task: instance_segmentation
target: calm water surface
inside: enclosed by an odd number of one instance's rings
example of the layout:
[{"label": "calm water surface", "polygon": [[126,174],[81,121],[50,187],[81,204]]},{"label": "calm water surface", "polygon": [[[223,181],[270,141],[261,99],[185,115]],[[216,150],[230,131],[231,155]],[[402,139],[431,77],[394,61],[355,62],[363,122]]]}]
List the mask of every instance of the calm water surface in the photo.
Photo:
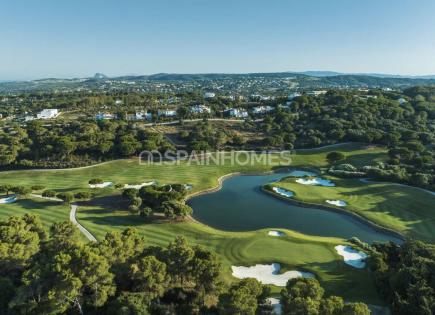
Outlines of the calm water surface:
[{"label": "calm water surface", "polygon": [[215,228],[228,231],[247,231],[265,228],[285,228],[312,235],[348,238],[355,236],[366,242],[381,241],[390,241],[401,242],[398,238],[379,232],[347,215],[314,208],[299,207],[261,192],[260,187],[265,184],[278,180],[290,173],[276,173],[258,176],[237,176],[224,180],[222,189],[216,192],[195,197],[187,202],[194,210],[193,215],[196,220]]}]

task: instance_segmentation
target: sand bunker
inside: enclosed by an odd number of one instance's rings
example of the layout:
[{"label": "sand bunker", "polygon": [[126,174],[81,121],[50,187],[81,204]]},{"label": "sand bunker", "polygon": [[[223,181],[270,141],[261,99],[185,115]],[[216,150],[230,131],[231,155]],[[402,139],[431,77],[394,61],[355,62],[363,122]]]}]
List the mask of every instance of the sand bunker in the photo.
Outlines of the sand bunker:
[{"label": "sand bunker", "polygon": [[124,189],[136,189],[138,190],[143,187],[148,186],[154,185],[157,183],[154,181],[150,181],[152,182],[146,182],[139,184],[126,184],[124,185]]},{"label": "sand bunker", "polygon": [[274,315],[278,315],[282,314],[282,306],[279,299],[270,297],[265,300],[273,307],[272,314]]},{"label": "sand bunker", "polygon": [[272,190],[278,194],[285,197],[289,197],[287,198],[294,196],[294,193],[290,191],[277,187],[273,187]]},{"label": "sand bunker", "polygon": [[296,180],[296,182],[301,184],[308,185],[314,185],[330,187],[334,187],[336,185],[329,180],[320,178],[315,177],[317,178],[306,179],[304,178],[300,178]]},{"label": "sand bunker", "polygon": [[271,236],[276,236],[278,237],[286,235],[282,232],[274,230],[272,230],[268,232],[268,235]]},{"label": "sand bunker", "polygon": [[346,206],[347,204],[345,201],[341,200],[326,200],[326,203],[330,203],[329,204],[337,206],[342,207]]},{"label": "sand bunker", "polygon": [[191,190],[193,187],[193,185],[189,184],[184,184],[184,188],[187,190]]},{"label": "sand bunker", "polygon": [[89,187],[92,188],[105,188],[111,186],[112,186],[113,183],[111,182],[103,182],[105,183],[95,184],[89,184]]},{"label": "sand bunker", "polygon": [[342,256],[343,256],[344,260],[345,263],[355,268],[359,268],[361,269],[365,267],[366,265],[365,260],[368,256],[366,253],[356,250],[349,246],[341,245],[336,245],[335,248],[338,254]]},{"label": "sand bunker", "polygon": [[317,173],[307,171],[299,170],[294,170],[289,173],[290,176],[298,177],[311,176],[315,176],[316,174]]},{"label": "sand bunker", "polygon": [[288,280],[294,278],[302,277],[307,278],[314,278],[313,274],[306,272],[302,272],[294,270],[279,274],[281,267],[279,263],[273,263],[269,265],[258,264],[250,267],[240,266],[232,266],[232,275],[237,278],[241,279],[248,278],[254,278],[263,284],[270,284],[278,286],[285,286]]},{"label": "sand bunker", "polygon": [[10,197],[0,198],[0,204],[8,204],[16,202],[18,198],[15,196],[8,196]]}]

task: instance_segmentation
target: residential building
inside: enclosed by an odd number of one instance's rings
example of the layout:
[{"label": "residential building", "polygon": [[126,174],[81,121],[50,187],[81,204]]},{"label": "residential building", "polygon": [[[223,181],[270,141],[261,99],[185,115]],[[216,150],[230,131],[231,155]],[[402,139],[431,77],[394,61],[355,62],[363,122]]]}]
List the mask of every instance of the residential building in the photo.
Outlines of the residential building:
[{"label": "residential building", "polygon": [[401,105],[408,102],[407,101],[407,100],[403,98],[399,98],[398,101],[400,104]]},{"label": "residential building", "polygon": [[114,114],[108,113],[98,113],[95,117],[96,120],[110,120],[115,119],[116,116]]},{"label": "residential building", "polygon": [[297,97],[300,97],[301,95],[300,93],[296,92],[292,93],[291,92],[288,96],[288,100],[290,100],[290,101]]},{"label": "residential building", "polygon": [[258,107],[253,107],[252,110],[253,114],[264,114],[270,112],[274,110],[274,108],[270,106],[256,106]]},{"label": "residential building", "polygon": [[38,113],[37,115],[37,119],[49,119],[56,118],[59,114],[59,113],[58,109],[45,109]]},{"label": "residential building", "polygon": [[151,120],[152,118],[152,114],[150,112],[144,111],[139,111],[141,112],[136,112],[135,117],[136,120]]},{"label": "residential building", "polygon": [[158,110],[158,116],[165,117],[173,117],[177,115],[177,111],[175,110]]},{"label": "residential building", "polygon": [[211,92],[205,92],[204,94],[204,98],[213,98],[217,95],[215,93]]},{"label": "residential building", "polygon": [[247,118],[249,115],[247,111],[243,109],[237,108],[232,108],[225,111],[225,113],[231,117],[242,118]]},{"label": "residential building", "polygon": [[200,114],[211,113],[211,111],[210,107],[200,104],[199,105],[195,105],[190,107],[189,110],[190,113],[195,114]]},{"label": "residential building", "polygon": [[305,94],[312,96],[318,96],[326,94],[328,92],[325,90],[318,90],[314,91],[309,91]]}]

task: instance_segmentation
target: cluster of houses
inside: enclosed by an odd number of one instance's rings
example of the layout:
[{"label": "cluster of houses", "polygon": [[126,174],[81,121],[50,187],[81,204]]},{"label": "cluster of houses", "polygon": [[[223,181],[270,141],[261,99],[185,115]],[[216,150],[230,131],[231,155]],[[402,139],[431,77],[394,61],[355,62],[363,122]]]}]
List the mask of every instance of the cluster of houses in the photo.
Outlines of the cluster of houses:
[{"label": "cluster of houses", "polygon": [[[129,113],[126,116],[126,120],[134,121],[134,120],[138,121],[145,120],[152,120],[152,113],[147,111],[139,111],[141,112]],[[189,108],[189,112],[192,114],[211,114],[211,108],[201,104],[197,104],[199,105],[194,105]],[[161,109],[157,111],[157,117],[163,117],[168,118],[177,116],[177,111],[173,109]],[[110,113],[99,113],[94,117],[98,120],[108,120],[115,119],[117,116]]]},{"label": "cluster of houses", "polygon": [[37,119],[42,119],[44,120],[49,119],[53,119],[59,116],[60,114],[59,110],[57,109],[43,109],[41,112],[37,113],[36,117],[34,116],[25,116],[25,121],[31,121]]}]

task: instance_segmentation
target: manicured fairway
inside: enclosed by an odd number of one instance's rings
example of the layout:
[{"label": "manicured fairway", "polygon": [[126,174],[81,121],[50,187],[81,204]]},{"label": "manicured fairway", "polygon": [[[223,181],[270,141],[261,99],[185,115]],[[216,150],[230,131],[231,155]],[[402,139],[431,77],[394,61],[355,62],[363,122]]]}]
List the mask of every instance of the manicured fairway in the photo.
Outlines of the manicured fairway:
[{"label": "manicured fairway", "polygon": [[[285,269],[299,269],[315,273],[329,294],[343,295],[347,300],[363,300],[367,302],[378,304],[382,303],[378,298],[371,279],[365,270],[356,270],[344,264],[333,248],[338,244],[344,244],[345,240],[307,236],[290,231],[286,231],[287,236],[278,238],[266,235],[268,230],[264,230],[242,233],[233,233],[216,230],[195,222],[150,224],[143,223],[139,217],[131,215],[127,210],[80,206],[77,215],[79,222],[99,239],[103,238],[106,232],[114,230],[122,230],[129,227],[137,228],[139,232],[147,238],[149,244],[164,245],[179,235],[183,235],[194,243],[200,244],[218,253],[225,265],[224,276],[225,281],[232,281],[230,265],[253,265],[257,263],[280,262]],[[316,168],[327,167],[326,154],[332,151],[341,151],[346,155],[347,161],[355,165],[364,165],[374,160],[386,159],[386,149],[379,147],[368,147],[357,144],[344,144],[327,148],[299,151],[292,157],[292,163],[274,163],[267,165],[257,163],[241,166],[228,163],[224,165],[189,165],[183,161],[178,165],[140,165],[136,159],[114,161],[86,168],[66,170],[46,170],[1,172],[0,184],[21,185],[27,186],[41,185],[59,192],[89,190],[88,181],[92,178],[99,178],[116,183],[131,184],[155,180],[161,183],[184,183],[193,185],[192,193],[215,187],[220,176],[235,172],[261,172],[284,166]],[[38,213],[47,227],[54,221],[68,220],[69,207],[53,202],[36,200],[20,201],[15,204],[0,206],[0,220],[14,214]],[[93,191],[99,196],[120,194],[120,191],[113,188],[106,188]]]},{"label": "manicured fairway", "polygon": [[311,203],[326,205],[325,200],[329,199],[336,200],[344,200],[348,205],[342,209],[353,211],[368,219],[381,225],[404,233],[407,235],[425,240],[431,242],[435,242],[435,196],[431,194],[418,189],[386,183],[365,183],[357,179],[343,179],[332,177],[326,177],[335,183],[337,187],[328,187],[304,185],[296,183],[294,178],[289,178],[274,184],[275,185],[294,192],[295,194],[294,199]]},{"label": "manicured fairway", "polygon": [[[0,184],[21,185],[27,186],[36,185],[44,185],[47,189],[62,190],[79,190],[88,189],[88,180],[94,178],[98,178],[115,183],[131,184],[154,180],[164,183],[188,183],[193,185],[193,192],[199,191],[216,186],[217,179],[221,176],[234,172],[256,172],[267,171],[280,166],[292,166],[323,167],[328,165],[326,158],[327,153],[333,151],[342,151],[348,158],[348,162],[358,165],[362,165],[368,161],[386,158],[386,148],[376,147],[367,148],[367,146],[356,144],[343,144],[328,148],[298,151],[293,155],[291,163],[274,159],[272,164],[267,165],[254,161],[253,165],[238,165],[227,162],[223,165],[212,163],[208,165],[189,165],[182,161],[179,165],[157,164],[140,165],[137,159],[118,160],[86,168],[62,170],[39,170],[21,171],[1,172]],[[111,192],[109,191],[99,191],[102,194]]]},{"label": "manicured fairway", "polygon": [[[5,220],[11,216],[21,216],[27,213],[35,214],[38,215],[45,229],[48,231],[51,225],[56,222],[69,221],[70,206],[59,202],[47,200],[40,198],[29,198],[25,199],[19,199],[16,203],[6,204],[0,204],[0,220]],[[80,234],[82,241],[87,242],[85,235]]]},{"label": "manicured fairway", "polygon": [[[146,238],[149,245],[165,245],[179,235],[185,236],[190,242],[202,245],[217,252],[221,258],[224,265],[224,279],[228,281],[232,280],[230,265],[244,265],[248,266],[260,263],[280,262],[284,268],[283,272],[287,269],[296,269],[314,272],[329,294],[341,295],[350,300],[362,300],[373,303],[382,303],[378,298],[371,279],[368,275],[366,270],[357,270],[344,264],[335,251],[334,246],[338,244],[346,244],[344,240],[333,238],[313,237],[285,230],[286,236],[282,237],[267,236],[268,229],[249,232],[239,232],[235,233],[216,230],[195,222],[156,224],[146,224],[137,216],[131,216],[127,210],[110,210],[97,207],[79,207],[78,220],[99,239],[103,238],[106,232],[116,230],[120,231],[129,227],[134,227]],[[275,288],[274,292],[279,292],[280,288]]]},{"label": "manicured fairway", "polygon": [[69,220],[69,206],[58,202],[55,202],[37,198],[33,199],[19,199],[16,203],[6,204],[0,204],[0,220],[4,220],[13,215],[18,216],[24,215],[26,213],[30,213],[38,215],[46,228],[50,227],[52,223],[56,222]]}]

